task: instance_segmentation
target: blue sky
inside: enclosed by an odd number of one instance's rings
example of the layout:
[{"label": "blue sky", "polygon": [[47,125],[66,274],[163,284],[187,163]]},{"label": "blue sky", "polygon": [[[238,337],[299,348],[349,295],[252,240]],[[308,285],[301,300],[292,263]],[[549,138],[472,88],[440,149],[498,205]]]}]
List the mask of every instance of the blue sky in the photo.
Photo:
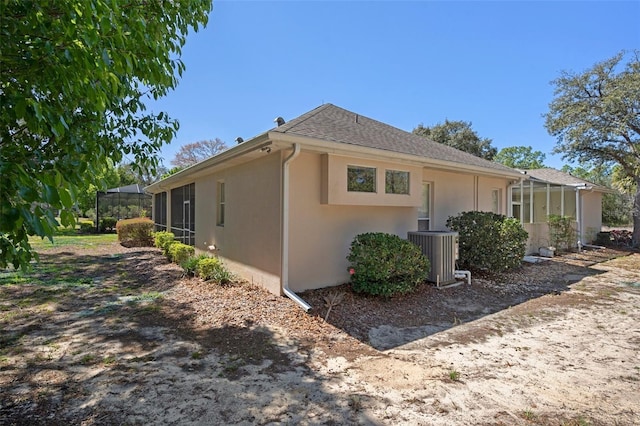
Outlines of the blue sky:
[{"label": "blue sky", "polygon": [[181,145],[205,139],[220,138],[231,146],[238,135],[247,140],[273,127],[273,119],[278,116],[290,120],[324,103],[330,103],[408,131],[420,124],[431,126],[448,119],[469,121],[481,137],[491,138],[498,149],[521,145],[530,146],[547,154],[546,165],[560,168],[564,163],[559,155],[550,155],[556,141],[545,131],[543,115],[553,97],[552,81],[564,70],[580,72],[622,50],[640,49],[640,1],[617,2],[613,1],[501,1],[443,2],[421,1],[215,1],[207,29],[190,34],[182,56],[187,68],[177,89],[165,98],[148,105],[152,112],[166,111],[180,122],[179,134],[161,153],[167,167]]}]

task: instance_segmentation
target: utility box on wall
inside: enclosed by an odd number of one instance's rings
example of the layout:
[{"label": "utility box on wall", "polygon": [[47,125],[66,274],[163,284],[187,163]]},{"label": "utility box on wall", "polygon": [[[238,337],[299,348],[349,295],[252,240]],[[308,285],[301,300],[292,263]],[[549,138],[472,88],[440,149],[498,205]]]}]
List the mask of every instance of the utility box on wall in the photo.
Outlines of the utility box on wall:
[{"label": "utility box on wall", "polygon": [[440,285],[456,282],[455,271],[458,252],[458,233],[446,231],[417,231],[415,232],[408,232],[408,240],[421,248],[423,254],[429,259],[431,266],[430,272],[427,279]]}]

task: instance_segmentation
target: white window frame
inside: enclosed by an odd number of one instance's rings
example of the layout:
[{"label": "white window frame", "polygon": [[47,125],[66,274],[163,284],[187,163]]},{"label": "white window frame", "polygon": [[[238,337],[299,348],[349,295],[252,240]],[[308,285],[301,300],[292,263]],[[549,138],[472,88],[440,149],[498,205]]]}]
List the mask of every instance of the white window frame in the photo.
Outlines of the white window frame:
[{"label": "white window frame", "polygon": [[[431,230],[431,225],[433,221],[433,202],[434,186],[433,182],[427,181],[423,181],[421,189],[421,201],[422,205],[418,209],[418,231],[427,231]],[[425,188],[426,186],[428,194],[425,200]],[[426,221],[426,227],[424,225]]]},{"label": "white window frame", "polygon": [[216,226],[224,227],[225,223],[226,203],[226,194],[225,181],[217,181],[217,188],[216,201],[217,205],[216,216]]}]

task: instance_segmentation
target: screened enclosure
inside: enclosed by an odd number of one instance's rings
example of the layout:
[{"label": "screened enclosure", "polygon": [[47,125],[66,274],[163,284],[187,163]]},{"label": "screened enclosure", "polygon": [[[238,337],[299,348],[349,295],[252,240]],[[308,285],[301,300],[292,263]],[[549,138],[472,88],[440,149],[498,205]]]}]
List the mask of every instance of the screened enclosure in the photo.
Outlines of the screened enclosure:
[{"label": "screened enclosure", "polygon": [[152,204],[152,196],[144,192],[142,187],[138,184],[134,184],[117,188],[113,188],[103,192],[97,192],[96,199],[96,227],[98,230],[102,219],[107,218],[113,218],[117,220],[150,216]]}]

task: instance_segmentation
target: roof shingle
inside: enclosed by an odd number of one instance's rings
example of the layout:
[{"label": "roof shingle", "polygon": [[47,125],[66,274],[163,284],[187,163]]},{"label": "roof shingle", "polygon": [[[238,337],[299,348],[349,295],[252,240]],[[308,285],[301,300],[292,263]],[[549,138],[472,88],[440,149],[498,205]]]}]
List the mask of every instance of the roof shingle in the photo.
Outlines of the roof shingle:
[{"label": "roof shingle", "polygon": [[430,159],[475,166],[493,170],[507,172],[513,174],[515,170],[498,163],[492,162],[423,137],[408,132],[330,104],[325,104],[275,128],[272,131],[329,141],[405,154],[414,155]]}]

